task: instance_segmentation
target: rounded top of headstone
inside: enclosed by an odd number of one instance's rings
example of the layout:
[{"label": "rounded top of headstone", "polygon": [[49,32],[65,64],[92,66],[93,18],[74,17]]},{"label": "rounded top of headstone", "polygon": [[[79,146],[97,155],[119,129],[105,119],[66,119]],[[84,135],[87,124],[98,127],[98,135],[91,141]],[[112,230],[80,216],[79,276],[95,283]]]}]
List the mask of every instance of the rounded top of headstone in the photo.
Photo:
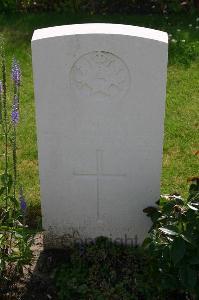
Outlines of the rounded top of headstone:
[{"label": "rounded top of headstone", "polygon": [[101,34],[118,35],[122,35],[138,37],[155,40],[161,42],[168,43],[168,36],[166,32],[161,31],[142,27],[127,25],[120,24],[100,23],[90,23],[86,24],[79,24],[67,25],[51,27],[35,30],[32,39],[32,41],[62,36],[78,35],[91,34]]}]

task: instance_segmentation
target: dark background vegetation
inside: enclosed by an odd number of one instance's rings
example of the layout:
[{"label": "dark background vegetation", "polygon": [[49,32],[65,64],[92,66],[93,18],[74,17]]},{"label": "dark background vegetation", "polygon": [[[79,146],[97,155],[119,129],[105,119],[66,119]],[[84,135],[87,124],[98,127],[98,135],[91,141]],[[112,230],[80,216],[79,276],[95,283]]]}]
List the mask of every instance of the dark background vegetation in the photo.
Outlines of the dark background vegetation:
[{"label": "dark background vegetation", "polygon": [[101,13],[105,14],[110,13],[126,13],[130,14],[135,13],[144,13],[155,12],[164,14],[174,12],[174,13],[181,12],[189,12],[195,10],[199,10],[199,0],[0,0],[0,11],[7,12],[22,12],[51,11],[62,12],[72,10],[70,11],[76,12],[78,11],[90,13],[90,14]]}]

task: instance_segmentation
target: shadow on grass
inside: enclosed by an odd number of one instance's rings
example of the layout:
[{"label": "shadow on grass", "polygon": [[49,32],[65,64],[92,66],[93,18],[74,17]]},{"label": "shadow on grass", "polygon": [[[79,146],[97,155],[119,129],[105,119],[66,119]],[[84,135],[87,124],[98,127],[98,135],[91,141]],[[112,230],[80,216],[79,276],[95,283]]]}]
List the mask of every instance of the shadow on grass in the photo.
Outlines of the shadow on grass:
[{"label": "shadow on grass", "polygon": [[23,300],[37,299],[40,300],[50,300],[48,299],[57,300],[58,298],[54,280],[54,272],[58,266],[67,262],[68,255],[67,250],[53,249],[44,250],[40,249],[40,245],[36,244],[35,246],[34,253],[36,261],[36,264],[34,265],[34,269],[30,275],[25,280],[25,285],[23,289],[23,293],[20,295],[20,299]]}]

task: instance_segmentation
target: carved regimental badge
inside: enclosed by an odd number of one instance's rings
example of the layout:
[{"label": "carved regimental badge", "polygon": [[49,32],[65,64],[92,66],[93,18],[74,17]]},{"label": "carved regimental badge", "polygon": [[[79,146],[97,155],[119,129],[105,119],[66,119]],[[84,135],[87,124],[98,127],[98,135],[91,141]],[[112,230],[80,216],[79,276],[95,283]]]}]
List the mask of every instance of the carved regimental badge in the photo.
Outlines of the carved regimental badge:
[{"label": "carved regimental badge", "polygon": [[73,64],[70,75],[71,82],[71,86],[73,90],[77,97],[82,99],[87,98],[103,100],[104,99],[109,99],[122,98],[126,93],[129,87],[130,83],[130,77],[128,69],[125,63],[117,56],[111,53],[103,51],[94,51],[83,55]]}]

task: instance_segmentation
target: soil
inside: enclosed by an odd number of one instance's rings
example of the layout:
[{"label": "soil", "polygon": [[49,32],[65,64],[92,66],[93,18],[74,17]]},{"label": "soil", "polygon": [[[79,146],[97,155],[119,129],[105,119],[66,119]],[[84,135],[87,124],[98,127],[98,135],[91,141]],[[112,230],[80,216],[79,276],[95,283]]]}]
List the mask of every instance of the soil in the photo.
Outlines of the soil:
[{"label": "soil", "polygon": [[32,247],[33,255],[33,259],[30,265],[25,266],[24,271],[24,276],[18,280],[16,284],[12,286],[11,290],[6,293],[0,295],[0,300],[29,300],[33,299],[42,300],[57,300],[57,294],[56,289],[53,282],[53,275],[56,268],[65,258],[66,253],[64,253],[64,250],[44,250],[43,245],[43,233],[39,233],[35,235],[34,243]]}]

